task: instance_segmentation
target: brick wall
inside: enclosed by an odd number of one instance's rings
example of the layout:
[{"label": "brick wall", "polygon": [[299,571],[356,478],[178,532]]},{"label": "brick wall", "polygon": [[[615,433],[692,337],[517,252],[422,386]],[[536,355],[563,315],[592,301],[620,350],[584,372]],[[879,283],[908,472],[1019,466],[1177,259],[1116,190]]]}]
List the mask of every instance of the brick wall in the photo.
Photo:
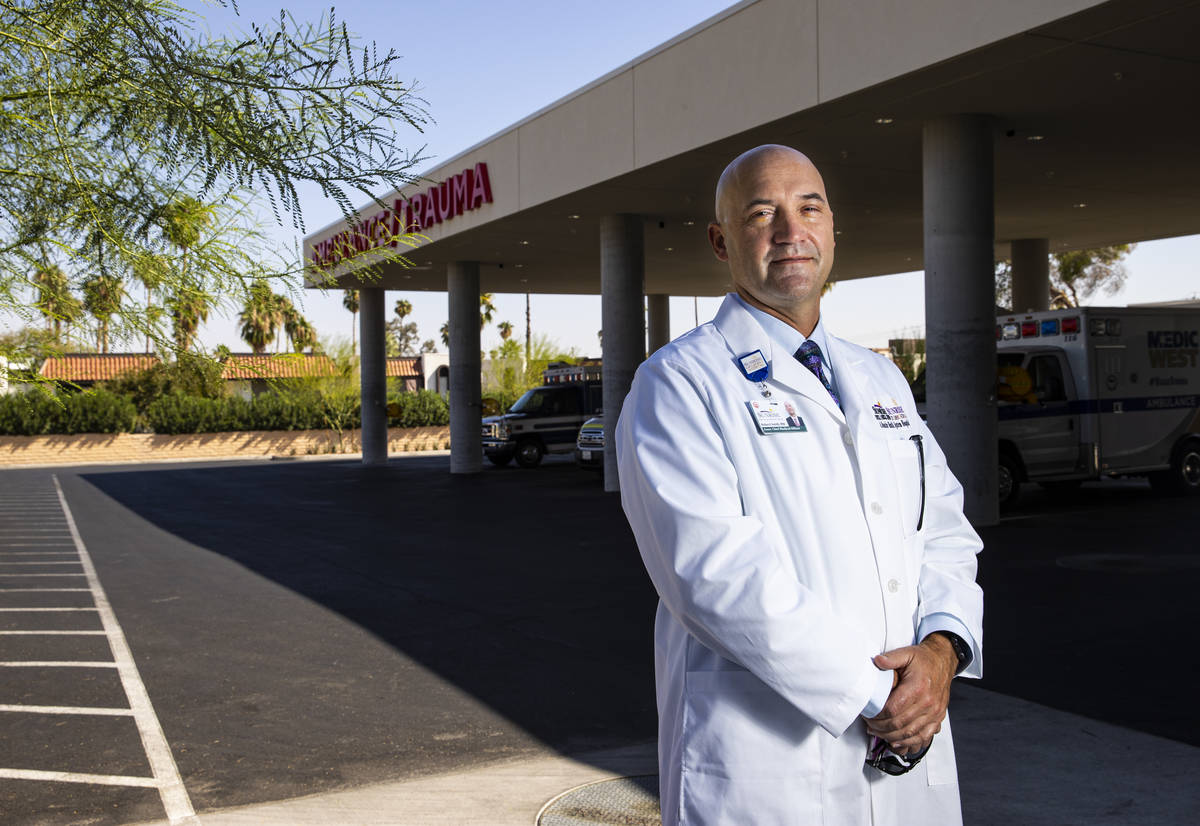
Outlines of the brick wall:
[{"label": "brick wall", "polygon": [[[312,455],[361,452],[360,430],[345,430],[339,439],[337,432],[326,430],[302,431],[255,431],[176,435],[136,434],[91,434],[0,437],[0,466],[109,463]],[[449,427],[390,428],[388,432],[388,453],[442,449],[449,447]]]}]

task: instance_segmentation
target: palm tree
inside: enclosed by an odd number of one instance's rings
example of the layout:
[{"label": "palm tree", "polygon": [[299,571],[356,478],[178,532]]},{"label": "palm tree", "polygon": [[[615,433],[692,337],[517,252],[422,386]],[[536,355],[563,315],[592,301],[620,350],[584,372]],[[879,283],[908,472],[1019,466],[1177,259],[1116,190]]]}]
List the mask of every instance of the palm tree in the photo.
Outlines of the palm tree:
[{"label": "palm tree", "polygon": [[411,303],[404,299],[400,299],[395,302],[394,309],[395,314],[401,322],[412,312],[413,308]]},{"label": "palm tree", "polygon": [[280,347],[285,337],[291,338],[287,334],[288,320],[298,316],[298,312],[290,299],[285,295],[272,293],[272,298],[274,310],[274,319],[280,334],[276,336],[276,352],[280,352]]},{"label": "palm tree", "polygon": [[309,321],[303,317],[289,300],[283,311],[283,323],[286,335],[294,352],[300,353],[313,346],[317,343],[316,331]]},{"label": "palm tree", "polygon": [[37,289],[36,308],[45,316],[47,329],[53,329],[56,340],[61,339],[63,322],[73,322],[81,315],[83,308],[81,302],[70,293],[67,277],[61,269],[54,265],[46,265],[36,270],[32,279]]},{"label": "palm tree", "polygon": [[[160,316],[155,310],[153,301],[155,292],[166,280],[169,275],[169,264],[162,256],[147,254],[134,261],[132,268],[133,276],[143,285],[146,294],[147,316],[151,328],[157,327],[157,322]],[[147,329],[146,352],[151,352],[151,330]],[[205,308],[205,320],[207,317],[207,308]]]},{"label": "palm tree", "polygon": [[205,294],[191,288],[177,292],[168,305],[172,315],[175,342],[180,351],[187,352],[194,343],[200,324],[207,320],[209,312],[209,297]]},{"label": "palm tree", "polygon": [[498,331],[503,341],[507,341],[511,337],[513,330],[513,326],[509,321],[504,321],[497,324]]},{"label": "palm tree", "polygon": [[267,348],[276,339],[277,315],[277,297],[265,282],[259,281],[251,286],[245,303],[242,310],[239,314],[240,336],[252,349],[255,354],[265,353]]},{"label": "palm tree", "polygon": [[101,353],[107,353],[109,344],[108,336],[111,317],[118,312],[123,295],[123,289],[120,279],[114,275],[102,273],[91,277],[83,283],[84,305],[87,310],[97,321],[97,346]]},{"label": "palm tree", "polygon": [[[212,223],[214,209],[189,195],[182,195],[165,204],[158,212],[157,222],[166,240],[181,251],[180,273],[187,284],[189,274],[188,252],[200,241],[204,228]],[[192,290],[176,294],[172,302],[175,339],[178,347],[186,351],[193,341],[200,323],[208,318],[208,298]],[[146,287],[148,311],[152,304],[153,293],[166,275],[166,267],[147,262],[134,272]],[[147,336],[147,351],[151,345]]]},{"label": "palm tree", "polygon": [[352,313],[352,353],[357,354],[356,341],[357,322],[356,317],[360,307],[359,293],[358,290],[344,290],[343,301],[343,305],[345,309]]},{"label": "palm tree", "polygon": [[441,324],[440,333],[441,339],[444,345],[449,349],[450,339],[449,326],[448,321]]},{"label": "palm tree", "polygon": [[318,343],[318,338],[316,329],[309,321],[301,316],[297,320],[289,334],[295,352],[300,353],[306,350],[315,350]]},{"label": "palm tree", "polygon": [[480,331],[489,323],[493,320],[496,309],[493,303],[493,297],[491,293],[484,293],[480,295]]}]

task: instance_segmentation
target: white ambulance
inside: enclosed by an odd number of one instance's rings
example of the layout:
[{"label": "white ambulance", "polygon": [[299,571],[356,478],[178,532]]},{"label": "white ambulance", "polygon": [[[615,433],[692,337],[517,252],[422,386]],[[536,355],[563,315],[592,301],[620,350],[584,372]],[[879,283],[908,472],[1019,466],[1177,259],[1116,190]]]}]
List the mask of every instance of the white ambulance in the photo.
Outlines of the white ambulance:
[{"label": "white ambulance", "polygon": [[1091,307],[1007,315],[997,318],[997,341],[1000,495],[1002,506],[1014,503],[1022,482],[1033,481],[1049,487],[1070,485],[1104,476],[1148,476],[1154,488],[1167,492],[1200,494],[1200,307]]}]

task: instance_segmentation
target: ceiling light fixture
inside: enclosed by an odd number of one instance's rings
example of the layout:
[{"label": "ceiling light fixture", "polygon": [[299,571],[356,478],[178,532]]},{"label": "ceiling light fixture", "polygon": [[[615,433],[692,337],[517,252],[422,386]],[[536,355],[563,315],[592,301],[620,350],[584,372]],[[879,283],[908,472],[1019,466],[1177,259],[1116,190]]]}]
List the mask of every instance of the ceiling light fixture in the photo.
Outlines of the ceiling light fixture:
[{"label": "ceiling light fixture", "polygon": [[1044,135],[1029,135],[1025,137],[1027,141],[1038,142],[1044,140]]},{"label": "ceiling light fixture", "polygon": [[875,123],[881,125],[885,125],[892,124],[895,120],[891,117],[879,117],[875,119]]}]

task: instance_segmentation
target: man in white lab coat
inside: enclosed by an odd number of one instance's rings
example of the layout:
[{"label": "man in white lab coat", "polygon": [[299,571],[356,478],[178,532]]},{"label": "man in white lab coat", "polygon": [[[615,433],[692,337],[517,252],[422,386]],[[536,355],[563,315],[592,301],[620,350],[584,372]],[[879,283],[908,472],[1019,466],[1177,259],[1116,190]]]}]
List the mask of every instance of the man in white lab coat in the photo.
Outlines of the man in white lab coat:
[{"label": "man in white lab coat", "polygon": [[615,429],[623,505],[660,600],[655,628],[661,800],[664,826],[780,826],[888,824],[922,826],[962,823],[947,708],[952,677],[981,675],[982,594],[974,579],[980,540],[962,514],[960,489],[938,445],[918,415],[903,375],[883,357],[826,333],[819,312],[821,292],[834,262],[833,214],[821,177],[808,158],[790,148],[766,145],[737,157],[721,176],[709,238],[718,259],[728,262],[736,292],[727,296],[715,319],[657,351],[638,371]]}]

